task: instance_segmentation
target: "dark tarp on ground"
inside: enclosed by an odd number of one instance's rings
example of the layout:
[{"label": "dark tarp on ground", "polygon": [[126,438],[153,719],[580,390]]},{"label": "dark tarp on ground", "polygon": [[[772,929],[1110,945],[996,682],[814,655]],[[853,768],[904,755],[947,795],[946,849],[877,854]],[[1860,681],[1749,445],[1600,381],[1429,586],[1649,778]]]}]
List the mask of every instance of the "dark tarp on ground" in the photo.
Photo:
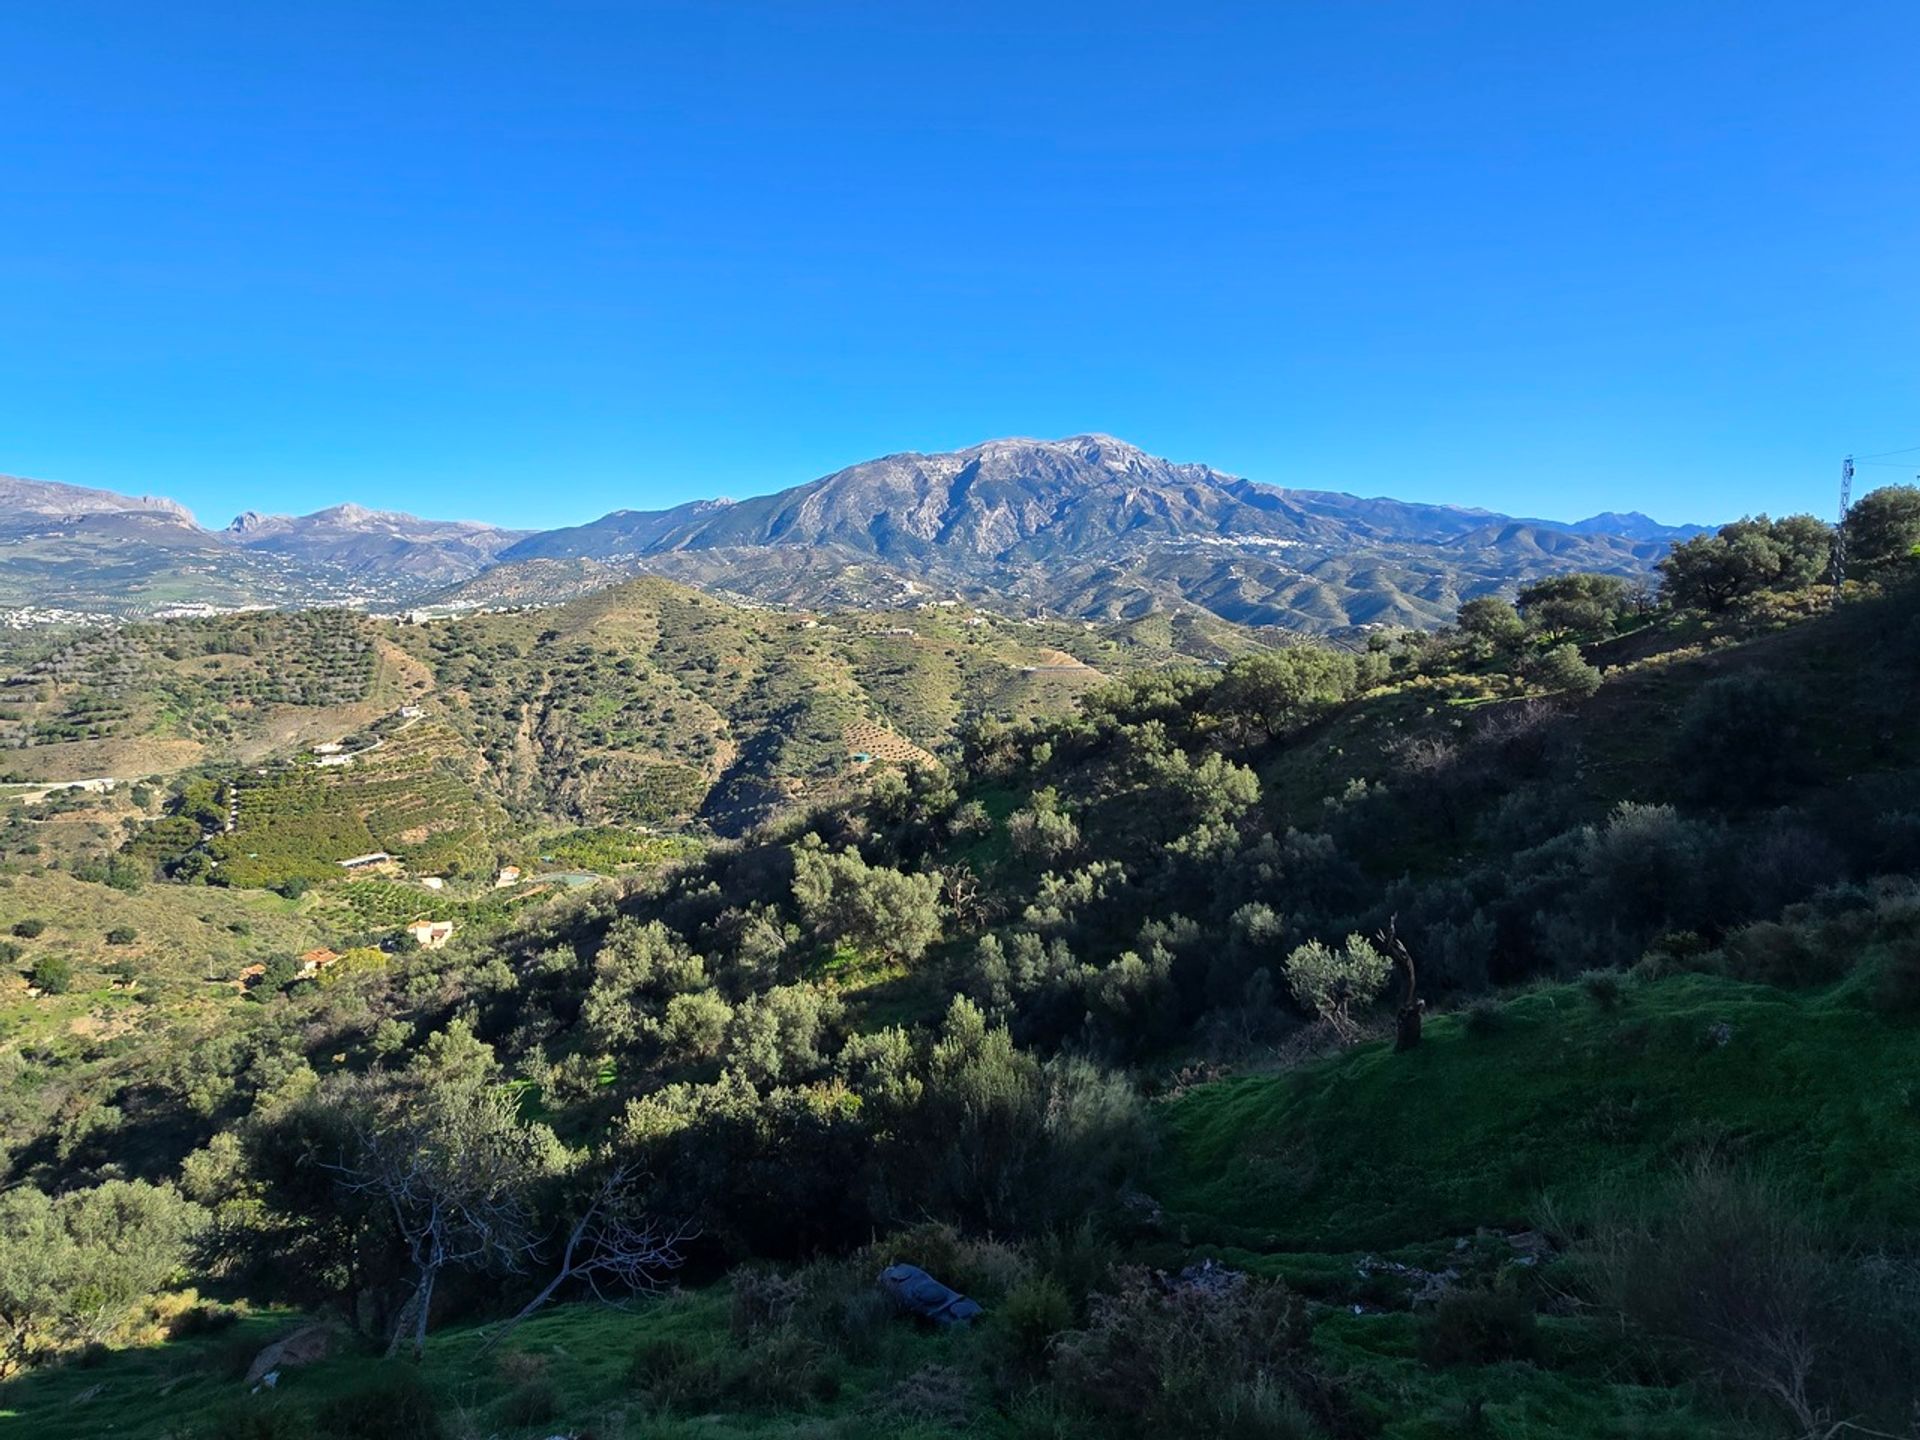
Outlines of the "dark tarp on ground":
[{"label": "dark tarp on ground", "polygon": [[899,1264],[882,1271],[879,1283],[902,1307],[939,1324],[966,1323],[983,1313],[983,1306],[936,1280],[917,1266]]}]

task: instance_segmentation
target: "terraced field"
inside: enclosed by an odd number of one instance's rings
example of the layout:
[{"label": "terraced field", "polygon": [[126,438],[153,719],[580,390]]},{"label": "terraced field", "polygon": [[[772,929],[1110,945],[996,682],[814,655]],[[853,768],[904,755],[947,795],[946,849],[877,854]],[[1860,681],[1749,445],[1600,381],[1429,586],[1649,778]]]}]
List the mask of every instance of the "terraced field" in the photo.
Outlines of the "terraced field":
[{"label": "terraced field", "polygon": [[348,765],[326,769],[311,763],[284,765],[242,776],[236,783],[237,819],[233,829],[208,843],[228,885],[277,886],[293,881],[319,882],[341,877],[338,861],[384,851],[416,873],[482,874],[494,863],[494,841],[504,818],[497,805],[486,799],[482,769],[456,732],[440,722],[425,721],[393,733],[376,750],[364,751]]}]

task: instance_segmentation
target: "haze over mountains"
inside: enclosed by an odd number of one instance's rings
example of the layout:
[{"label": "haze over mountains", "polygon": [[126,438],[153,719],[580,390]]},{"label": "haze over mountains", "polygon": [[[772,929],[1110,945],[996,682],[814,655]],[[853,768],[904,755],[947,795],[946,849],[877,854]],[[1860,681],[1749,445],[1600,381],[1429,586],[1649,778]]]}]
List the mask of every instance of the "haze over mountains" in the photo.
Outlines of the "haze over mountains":
[{"label": "haze over mountains", "polygon": [[932,591],[1009,609],[1109,620],[1192,606],[1235,622],[1327,632],[1370,623],[1433,625],[1450,619],[1460,600],[1566,569],[1645,574],[1672,540],[1694,532],[1633,514],[1607,514],[1572,523],[1510,517],[1483,510],[1281,488],[1154,456],[1107,435],[1052,440],[1000,439],[950,453],[887,455],[786,490],[737,502],[704,500],[656,511],[619,510],[585,525],[534,533],[341,505],[301,517],[244,513],[222,531],[203,530],[177,503],[36,481],[0,479],[0,604],[139,615],[185,604],[529,604],[569,598],[633,574],[652,573],[756,601],[821,607],[895,604]]}]

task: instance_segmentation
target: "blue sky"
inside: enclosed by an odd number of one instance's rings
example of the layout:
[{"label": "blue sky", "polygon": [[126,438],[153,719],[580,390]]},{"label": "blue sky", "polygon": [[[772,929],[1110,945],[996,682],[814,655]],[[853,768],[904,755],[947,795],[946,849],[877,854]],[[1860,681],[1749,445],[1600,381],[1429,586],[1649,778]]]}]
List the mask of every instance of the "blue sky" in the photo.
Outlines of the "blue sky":
[{"label": "blue sky", "polygon": [[[342,500],[533,526],[794,483],[877,453],[1093,430],[1274,483],[1463,503],[1558,517],[1637,507],[1668,521],[1831,506],[1840,455],[1920,444],[1920,7],[1899,3],[1568,3],[964,4],[698,3],[95,4],[66,0],[0,10],[0,471],[178,497],[216,525],[242,507],[302,511]],[[1904,458],[1861,473],[1870,484],[1910,479]]]}]

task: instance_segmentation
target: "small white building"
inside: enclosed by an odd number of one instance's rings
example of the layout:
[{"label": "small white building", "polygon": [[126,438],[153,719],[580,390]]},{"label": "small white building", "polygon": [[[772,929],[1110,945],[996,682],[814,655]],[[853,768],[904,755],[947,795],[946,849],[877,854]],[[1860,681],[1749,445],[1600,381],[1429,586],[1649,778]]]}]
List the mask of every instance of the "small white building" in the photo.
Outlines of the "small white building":
[{"label": "small white building", "polygon": [[445,881],[443,877],[429,876],[422,879],[421,884],[426,888],[432,891],[440,891],[444,889]]},{"label": "small white building", "polygon": [[453,921],[424,921],[407,926],[406,933],[414,938],[423,950],[435,950],[444,946],[452,936],[454,929]]}]

